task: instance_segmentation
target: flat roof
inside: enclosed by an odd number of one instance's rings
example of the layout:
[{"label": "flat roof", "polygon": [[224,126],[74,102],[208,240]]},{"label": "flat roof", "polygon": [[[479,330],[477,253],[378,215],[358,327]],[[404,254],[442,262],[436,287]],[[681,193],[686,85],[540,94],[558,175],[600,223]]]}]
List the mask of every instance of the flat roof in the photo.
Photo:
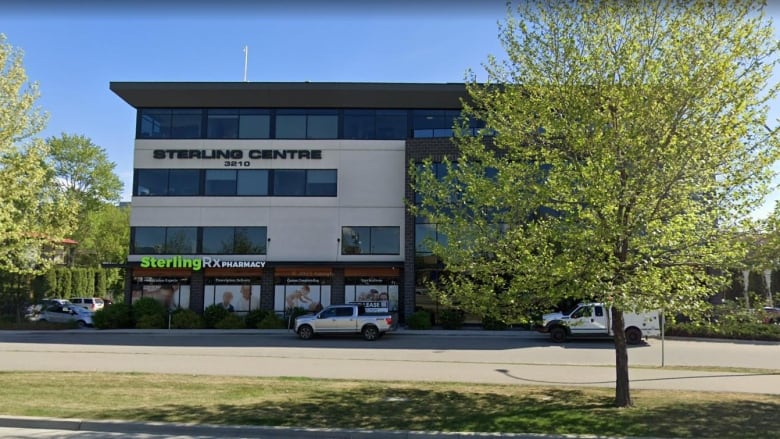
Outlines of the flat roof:
[{"label": "flat roof", "polygon": [[251,107],[260,108],[384,108],[411,109],[418,108],[461,109],[461,99],[468,97],[464,83],[369,83],[341,82],[110,82],[110,89],[134,108],[152,107],[167,108],[221,108]]}]

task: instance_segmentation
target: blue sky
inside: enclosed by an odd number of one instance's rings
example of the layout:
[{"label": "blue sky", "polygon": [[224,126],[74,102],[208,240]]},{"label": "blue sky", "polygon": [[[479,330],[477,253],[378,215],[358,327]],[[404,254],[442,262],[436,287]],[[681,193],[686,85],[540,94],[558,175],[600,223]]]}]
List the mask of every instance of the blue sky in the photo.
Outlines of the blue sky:
[{"label": "blue sky", "polygon": [[[44,138],[65,132],[85,135],[107,151],[125,185],[124,200],[130,200],[135,111],[109,90],[109,81],[242,81],[245,45],[249,46],[248,81],[462,82],[469,67],[479,74],[488,54],[501,55],[497,24],[505,15],[505,0],[455,1],[374,1],[343,0],[336,3],[310,0],[283,2],[262,1],[194,2],[151,1],[127,2],[102,2],[95,0],[72,2],[11,0],[0,17],[0,30],[12,45],[25,50],[24,64],[29,78],[39,83],[41,94],[39,105],[50,114]],[[780,195],[777,191],[755,216],[766,216]],[[780,103],[774,104],[771,121],[780,117]],[[775,23],[780,23],[780,11],[772,10]]]}]

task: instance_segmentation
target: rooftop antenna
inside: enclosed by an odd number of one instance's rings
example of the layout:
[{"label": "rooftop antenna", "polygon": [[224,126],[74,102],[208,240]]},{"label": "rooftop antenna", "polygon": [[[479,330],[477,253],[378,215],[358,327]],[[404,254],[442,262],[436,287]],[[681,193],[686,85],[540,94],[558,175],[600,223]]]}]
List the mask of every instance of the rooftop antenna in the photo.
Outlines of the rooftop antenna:
[{"label": "rooftop antenna", "polygon": [[247,83],[247,74],[248,58],[248,54],[249,50],[247,45],[245,45],[243,50],[245,55],[244,60],[244,70],[243,81]]}]

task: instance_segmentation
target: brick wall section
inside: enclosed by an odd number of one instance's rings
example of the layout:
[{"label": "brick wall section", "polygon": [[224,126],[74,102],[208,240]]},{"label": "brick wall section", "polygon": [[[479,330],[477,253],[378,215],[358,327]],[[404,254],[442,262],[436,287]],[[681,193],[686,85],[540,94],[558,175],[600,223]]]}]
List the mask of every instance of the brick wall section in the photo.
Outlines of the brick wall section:
[{"label": "brick wall section", "polygon": [[204,308],[204,289],[205,278],[203,270],[196,271],[193,271],[190,278],[190,309],[202,315]]},{"label": "brick wall section", "polygon": [[261,286],[260,309],[267,310],[274,310],[274,304],[275,288],[274,279],[274,268],[267,267],[263,270],[263,274],[261,282]]},{"label": "brick wall section", "polygon": [[331,281],[331,304],[345,304],[345,287],[344,268],[333,268],[333,275]]},{"label": "brick wall section", "polygon": [[[400,319],[403,324],[414,311],[415,305],[415,221],[414,217],[407,212],[405,216],[404,274],[402,280],[402,286],[403,296],[399,308]],[[412,163],[421,161],[426,158],[430,158],[436,161],[440,161],[445,157],[452,159],[457,156],[457,148],[449,138],[415,138],[406,140],[405,160],[407,167]],[[414,195],[410,183],[410,178],[407,171],[405,179],[405,198],[409,204],[414,202]]]}]

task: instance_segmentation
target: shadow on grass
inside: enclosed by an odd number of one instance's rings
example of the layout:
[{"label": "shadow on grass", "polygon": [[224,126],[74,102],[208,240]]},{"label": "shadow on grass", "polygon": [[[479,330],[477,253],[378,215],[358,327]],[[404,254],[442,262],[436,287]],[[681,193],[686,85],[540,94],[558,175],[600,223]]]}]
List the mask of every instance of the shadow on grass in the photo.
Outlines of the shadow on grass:
[{"label": "shadow on grass", "polygon": [[90,414],[102,418],[147,421],[332,428],[347,428],[535,433],[621,435],[671,437],[764,438],[777,431],[776,417],[780,410],[780,399],[766,398],[764,403],[732,396],[724,401],[677,401],[673,403],[635,391],[636,408],[614,409],[611,389],[530,389],[519,394],[383,387],[378,384],[368,384],[340,390],[329,389],[311,396],[263,402],[249,401],[243,403],[238,395],[235,403],[204,405],[176,403],[174,394],[168,404],[117,410],[108,408]]}]

